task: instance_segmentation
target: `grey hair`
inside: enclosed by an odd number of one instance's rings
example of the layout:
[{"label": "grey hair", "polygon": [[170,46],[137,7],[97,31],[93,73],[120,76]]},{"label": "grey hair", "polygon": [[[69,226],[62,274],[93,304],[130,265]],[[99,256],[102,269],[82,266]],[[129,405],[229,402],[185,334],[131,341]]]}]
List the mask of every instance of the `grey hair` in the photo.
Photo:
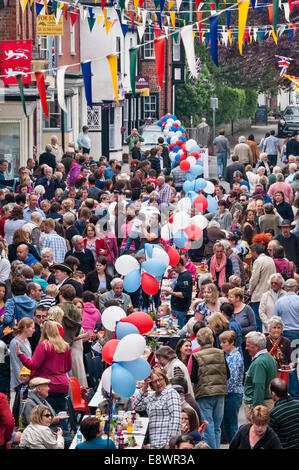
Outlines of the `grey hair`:
[{"label": "grey hair", "polygon": [[246,139],[245,136],[241,136],[238,138],[238,142],[241,143],[246,143]]},{"label": "grey hair", "polygon": [[281,173],[281,168],[279,166],[275,166],[273,169],[273,173],[277,174],[275,173],[278,173],[276,172]]},{"label": "grey hair", "polygon": [[48,253],[49,254],[53,257],[54,255],[54,253],[52,249],[48,247],[44,248],[41,251],[41,256],[42,256]]},{"label": "grey hair", "polygon": [[124,281],[120,278],[114,278],[111,282],[110,284],[112,289],[114,288],[116,284],[121,282],[122,284],[123,282]]},{"label": "grey hair", "polygon": [[281,288],[283,288],[285,282],[281,274],[279,273],[275,273],[273,274],[269,277],[268,284],[271,285],[271,282],[273,278],[277,278],[279,279],[281,284]]},{"label": "grey hair", "polygon": [[37,194],[45,195],[43,194],[45,194],[45,190],[44,186],[40,185],[38,185],[34,188],[34,192]]},{"label": "grey hair", "polygon": [[68,225],[72,225],[75,221],[75,215],[70,212],[67,212],[67,213],[63,215],[63,219]]},{"label": "grey hair", "polygon": [[51,144],[47,144],[45,147],[46,152],[51,152],[52,150],[52,145]]},{"label": "grey hair", "polygon": [[30,220],[33,220],[39,223],[40,224],[43,218],[43,217],[39,212],[35,211],[33,211],[31,215]]},{"label": "grey hair", "polygon": [[71,240],[73,245],[80,239],[82,240],[84,238],[80,235],[74,235]]},{"label": "grey hair", "polygon": [[220,224],[215,220],[211,220],[208,224],[208,228],[215,227],[220,228]]},{"label": "grey hair", "polygon": [[247,332],[246,338],[250,340],[251,344],[258,346],[261,350],[266,348],[266,338],[264,334],[257,331],[252,331],[248,333]]},{"label": "grey hair", "polygon": [[177,356],[175,352],[171,347],[167,346],[161,346],[156,352],[156,356],[159,357],[159,356],[164,358],[170,361],[176,358],[177,358]]},{"label": "grey hair", "polygon": [[269,331],[270,329],[273,324],[277,324],[281,325],[282,329],[284,328],[284,324],[281,318],[282,317],[276,316],[272,316],[268,321],[268,325]]},{"label": "grey hair", "polygon": [[283,182],[284,180],[284,178],[282,174],[280,173],[279,172],[276,176],[276,181],[279,182]]},{"label": "grey hair", "polygon": [[198,287],[200,288],[202,283],[207,280],[211,280],[212,282],[212,274],[210,273],[205,273],[201,275],[198,280]]},{"label": "grey hair", "polygon": [[266,152],[262,152],[260,155],[260,159],[263,159],[261,158],[266,156],[267,158],[268,156]]},{"label": "grey hair", "polygon": [[231,245],[229,241],[224,239],[222,239],[221,238],[220,243],[223,247],[225,250],[229,250],[231,249]]},{"label": "grey hair", "polygon": [[289,165],[289,169],[296,170],[297,170],[297,164],[295,163],[290,163]]}]

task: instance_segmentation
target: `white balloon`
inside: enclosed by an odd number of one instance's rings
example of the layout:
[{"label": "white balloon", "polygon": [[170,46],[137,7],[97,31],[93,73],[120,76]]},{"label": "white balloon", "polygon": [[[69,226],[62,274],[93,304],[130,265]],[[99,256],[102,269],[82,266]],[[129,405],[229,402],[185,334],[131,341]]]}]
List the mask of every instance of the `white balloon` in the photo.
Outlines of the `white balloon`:
[{"label": "white balloon", "polygon": [[169,118],[167,121],[167,124],[165,124],[171,126],[173,124],[174,120],[173,118]]},{"label": "white balloon", "polygon": [[202,230],[207,227],[208,223],[208,220],[203,216],[199,214],[193,217],[192,216],[190,223],[196,225],[202,229]]},{"label": "white balloon", "polygon": [[180,137],[182,136],[182,131],[176,131],[176,135]]},{"label": "white balloon", "polygon": [[173,121],[177,124],[179,125],[177,126],[181,126],[181,121],[177,120]]},{"label": "white balloon", "polygon": [[193,139],[191,139],[187,141],[186,144],[186,149],[187,151],[191,150],[192,147],[198,144],[197,143],[194,139]]},{"label": "white balloon", "polygon": [[105,328],[110,331],[114,331],[116,324],[116,322],[120,320],[121,318],[125,318],[127,316],[126,315],[125,311],[121,308],[117,306],[112,306],[105,309],[102,314],[102,323]]},{"label": "white balloon", "polygon": [[121,340],[117,347],[113,357],[113,361],[132,361],[140,357],[144,353],[146,346],[146,342],[145,338],[141,335],[137,334],[130,334],[121,339]]},{"label": "white balloon", "polygon": [[172,233],[171,224],[167,223],[162,227],[161,232],[161,238],[166,241],[169,241],[172,237]]},{"label": "white balloon", "polygon": [[171,144],[175,144],[179,139],[179,137],[175,135],[171,137]]},{"label": "white balloon", "polygon": [[180,155],[182,155],[184,152],[181,148],[177,153]]},{"label": "white balloon", "polygon": [[111,385],[111,378],[112,366],[109,366],[103,373],[101,379],[101,384],[103,388],[104,388],[106,392],[110,393]]},{"label": "white balloon", "polygon": [[215,187],[213,183],[209,181],[207,181],[207,184],[205,188],[204,187],[204,192],[208,194],[213,194],[215,190]]},{"label": "white balloon", "polygon": [[176,213],[175,214],[173,218],[173,229],[175,233],[177,230],[187,228],[190,224],[190,216],[185,212],[181,211]]},{"label": "white balloon", "polygon": [[191,166],[195,165],[196,163],[196,158],[194,156],[190,156],[185,160],[189,161]]},{"label": "white balloon", "polygon": [[140,266],[138,262],[133,256],[129,255],[122,255],[116,260],[115,264],[115,268],[118,273],[125,276],[126,275],[130,272],[132,271],[140,268]]},{"label": "white balloon", "polygon": [[191,204],[191,199],[188,197],[187,197],[180,199],[178,202],[177,208],[180,210],[178,211],[187,212],[191,209],[192,202]]},{"label": "white balloon", "polygon": [[169,137],[172,137],[176,134],[172,131],[170,131],[168,134]]},{"label": "white balloon", "polygon": [[167,253],[163,250],[159,248],[155,247],[154,248],[152,252],[152,258],[156,258],[160,260],[165,264],[167,268],[169,264],[169,257]]}]

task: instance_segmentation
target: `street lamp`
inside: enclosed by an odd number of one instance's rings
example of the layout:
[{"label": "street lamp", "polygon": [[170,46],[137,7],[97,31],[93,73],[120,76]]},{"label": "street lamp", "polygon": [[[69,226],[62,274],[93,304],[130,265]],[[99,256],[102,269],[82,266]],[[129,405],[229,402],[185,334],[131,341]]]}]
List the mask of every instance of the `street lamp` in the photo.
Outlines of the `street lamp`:
[{"label": "street lamp", "polygon": [[215,138],[215,112],[217,108],[218,110],[218,98],[216,97],[211,97],[210,100],[210,107],[212,108],[213,114],[213,142]]}]

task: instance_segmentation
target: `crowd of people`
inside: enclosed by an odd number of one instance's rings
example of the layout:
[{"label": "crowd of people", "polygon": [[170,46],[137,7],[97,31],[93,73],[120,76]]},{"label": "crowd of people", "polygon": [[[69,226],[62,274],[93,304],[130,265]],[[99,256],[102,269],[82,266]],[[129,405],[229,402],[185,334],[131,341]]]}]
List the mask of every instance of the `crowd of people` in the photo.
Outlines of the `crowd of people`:
[{"label": "crowd of people", "polygon": [[[163,449],[219,448],[224,442],[232,449],[280,448],[299,449],[299,387],[296,349],[299,338],[299,140],[296,135],[281,147],[274,131],[268,132],[258,147],[252,134],[247,139],[241,136],[232,154],[223,130],[214,141],[218,178],[210,178],[215,187],[216,212],[204,212],[208,225],[202,230],[202,243],[184,251],[177,248],[178,262],[167,274],[172,287],[162,287],[162,295],[149,296],[140,287],[133,293],[124,291],[123,277],[115,270],[115,262],[122,254],[131,254],[141,265],[146,259],[145,244],[173,245],[173,240],[163,240],[161,231],[186,195],[183,187],[187,176],[178,162],[171,162],[169,149],[162,136],[150,151],[140,152],[142,138],[135,128],[127,139],[130,155],[129,169],[118,159],[92,158],[88,129],[85,125],[78,139],[79,148],[71,144],[63,154],[54,135],[39,158],[29,159],[16,178],[5,180],[6,160],[0,162],[0,448],[62,449],[69,447],[74,437],[64,416],[70,391],[70,377],[76,377],[82,387],[92,391],[85,354],[100,350],[113,335],[102,326],[102,315],[107,306],[120,306],[127,315],[135,311],[144,311],[177,318],[180,338],[175,348],[161,344],[155,351],[151,373],[127,405],[150,420],[143,448]],[[85,440],[77,445],[77,449],[115,448],[115,444],[102,438],[104,432],[97,417],[91,416],[81,421],[81,431]],[[241,406],[247,423],[239,427]],[[191,207],[190,216],[199,212]]]}]

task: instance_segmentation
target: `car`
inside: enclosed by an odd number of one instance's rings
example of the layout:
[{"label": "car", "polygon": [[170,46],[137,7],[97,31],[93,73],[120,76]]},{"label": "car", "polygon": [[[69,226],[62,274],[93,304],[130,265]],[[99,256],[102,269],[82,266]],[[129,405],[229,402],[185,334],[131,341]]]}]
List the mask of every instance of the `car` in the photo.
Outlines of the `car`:
[{"label": "car", "polygon": [[164,138],[164,135],[161,129],[156,123],[145,126],[144,128],[141,135],[144,139],[144,140],[141,144],[141,151],[143,152],[157,146],[159,136]]},{"label": "car", "polygon": [[281,137],[280,138],[289,136],[293,135],[294,130],[299,132],[299,106],[295,106],[291,105],[287,106],[281,115],[278,124],[278,137]]}]

